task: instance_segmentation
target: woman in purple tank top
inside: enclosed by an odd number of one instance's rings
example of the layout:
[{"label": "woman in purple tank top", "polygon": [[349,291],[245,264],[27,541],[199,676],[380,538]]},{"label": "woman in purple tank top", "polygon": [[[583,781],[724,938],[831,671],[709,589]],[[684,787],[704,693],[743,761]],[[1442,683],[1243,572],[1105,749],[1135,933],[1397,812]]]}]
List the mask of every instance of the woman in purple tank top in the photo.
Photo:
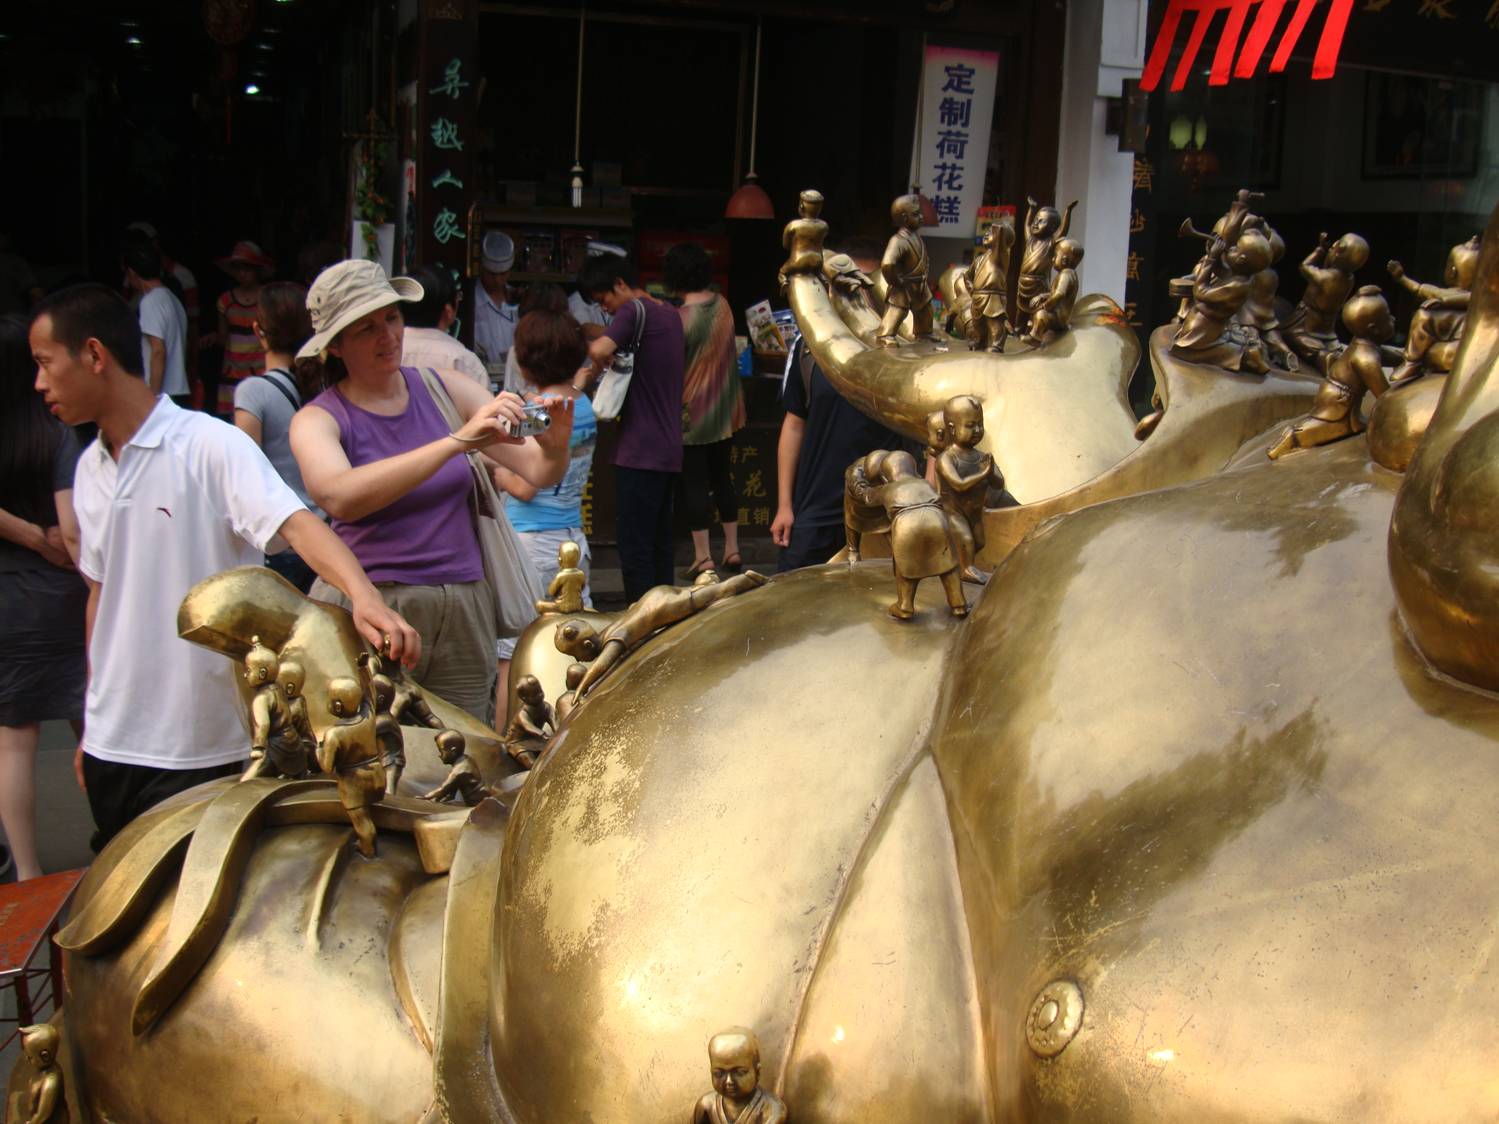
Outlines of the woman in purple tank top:
[{"label": "woman in purple tank top", "polygon": [[[523,400],[506,392],[494,397],[460,372],[437,370],[437,375],[463,424],[453,432],[417,370],[400,366],[404,325],[398,302],[422,299],[422,287],[410,278],[388,279],[376,262],[350,260],[328,268],[315,280],[306,299],[315,333],[297,357],[318,357],[326,364],[329,388],[297,412],[290,427],[291,444],[309,495],[330,517],[333,529],[351,549],[386,600],[416,628],[423,640],[421,660],[411,674],[424,687],[486,722],[492,720],[495,675],[495,610],[469,508],[473,481],[464,453],[476,449],[543,489],[560,480],[568,464],[572,404],[563,398],[547,404],[553,422],[542,438],[511,439],[507,434],[521,423]],[[319,581],[310,592],[314,598],[342,603],[337,591]]]}]

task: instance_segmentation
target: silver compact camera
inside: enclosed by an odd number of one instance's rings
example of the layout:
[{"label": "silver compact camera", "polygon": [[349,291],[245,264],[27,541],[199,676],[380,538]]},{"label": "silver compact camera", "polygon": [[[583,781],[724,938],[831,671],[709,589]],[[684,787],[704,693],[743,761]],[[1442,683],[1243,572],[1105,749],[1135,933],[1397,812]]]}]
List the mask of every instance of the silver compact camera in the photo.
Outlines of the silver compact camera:
[{"label": "silver compact camera", "polygon": [[[523,406],[523,416],[520,426],[509,435],[519,438],[538,436],[546,432],[552,422],[545,406],[537,404]],[[501,419],[502,425],[510,432],[508,419]]]}]

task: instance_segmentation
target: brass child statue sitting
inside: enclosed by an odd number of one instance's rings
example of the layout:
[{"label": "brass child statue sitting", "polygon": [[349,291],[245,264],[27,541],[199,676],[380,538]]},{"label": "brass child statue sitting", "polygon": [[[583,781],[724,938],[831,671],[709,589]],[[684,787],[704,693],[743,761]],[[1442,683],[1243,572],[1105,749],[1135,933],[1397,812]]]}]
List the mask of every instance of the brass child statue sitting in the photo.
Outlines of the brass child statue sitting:
[{"label": "brass child statue sitting", "polygon": [[325,730],[318,751],[318,759],[322,770],[336,778],[339,798],[353,826],[359,851],[367,858],[375,857],[376,849],[376,829],[368,807],[383,800],[385,793],[385,771],[376,734],[374,715],[357,679],[339,677],[328,683],[328,708],[338,721]]},{"label": "brass child statue sitting", "polygon": [[527,674],[516,682],[516,695],[521,705],[510,719],[504,734],[504,741],[511,756],[528,768],[533,766],[546,739],[555,728],[556,717],[551,705],[547,703],[542,685],[536,676]]},{"label": "brass child statue sitting", "polygon": [[1026,338],[1033,346],[1042,346],[1068,330],[1073,309],[1078,295],[1079,284],[1076,268],[1083,258],[1083,248],[1075,239],[1060,238],[1056,241],[1053,261],[1055,274],[1050,290],[1036,301],[1030,328]]},{"label": "brass child statue sitting", "polygon": [[1391,382],[1413,379],[1429,371],[1444,373],[1450,372],[1467,317],[1467,311],[1479,256],[1479,240],[1476,235],[1466,242],[1452,248],[1447,259],[1442,286],[1421,283],[1409,277],[1399,261],[1388,261],[1388,271],[1406,290],[1421,299],[1422,303],[1411,319],[1403,361],[1392,375]]},{"label": "brass child statue sitting", "polygon": [[1316,371],[1325,375],[1330,361],[1342,347],[1336,333],[1336,324],[1343,305],[1354,285],[1354,274],[1368,261],[1369,245],[1359,234],[1347,233],[1329,245],[1327,232],[1322,232],[1316,247],[1301,264],[1301,271],[1307,283],[1303,297],[1283,328],[1290,348]]},{"label": "brass child statue sitting", "polygon": [[584,610],[583,592],[587,584],[587,574],[578,566],[581,559],[581,548],[576,542],[568,541],[561,544],[558,549],[558,570],[549,583],[546,598],[534,601],[537,613],[574,613]]},{"label": "brass child statue sitting", "polygon": [[828,230],[827,223],[819,218],[824,200],[822,194],[813,188],[801,192],[799,196],[798,218],[793,220],[784,228],[782,241],[789,254],[788,259],[779,270],[778,279],[781,289],[785,288],[788,274],[822,269],[823,261],[823,244]]},{"label": "brass child statue sitting", "polygon": [[714,1092],[703,1095],[694,1107],[691,1124],[785,1124],[789,1116],[784,1103],[760,1086],[760,1048],[756,1034],[747,1028],[734,1027],[714,1035],[709,1041],[709,1055]]},{"label": "brass child statue sitting", "polygon": [[1051,290],[1051,275],[1057,241],[1067,235],[1076,201],[1068,204],[1063,214],[1053,206],[1040,206],[1034,198],[1027,197],[1028,207],[1024,222],[1025,240],[1018,281],[1016,329],[1025,332],[1029,331],[1032,318],[1041,300]]},{"label": "brass child statue sitting", "polygon": [[458,797],[467,807],[474,807],[493,792],[486,784],[476,764],[466,752],[466,742],[461,732],[451,729],[440,730],[434,740],[439,757],[444,764],[450,767],[444,781],[437,787],[423,794],[424,799],[444,803]]}]

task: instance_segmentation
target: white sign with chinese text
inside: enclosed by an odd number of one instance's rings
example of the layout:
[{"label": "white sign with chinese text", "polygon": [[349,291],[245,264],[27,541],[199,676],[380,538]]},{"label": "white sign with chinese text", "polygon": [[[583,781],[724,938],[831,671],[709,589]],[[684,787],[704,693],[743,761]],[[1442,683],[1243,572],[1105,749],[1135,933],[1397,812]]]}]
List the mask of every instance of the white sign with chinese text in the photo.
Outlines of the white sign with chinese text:
[{"label": "white sign with chinese text", "polygon": [[936,45],[926,46],[922,80],[922,116],[918,156],[919,183],[936,210],[939,225],[922,228],[926,236],[973,237],[985,183],[999,56],[997,52]]}]

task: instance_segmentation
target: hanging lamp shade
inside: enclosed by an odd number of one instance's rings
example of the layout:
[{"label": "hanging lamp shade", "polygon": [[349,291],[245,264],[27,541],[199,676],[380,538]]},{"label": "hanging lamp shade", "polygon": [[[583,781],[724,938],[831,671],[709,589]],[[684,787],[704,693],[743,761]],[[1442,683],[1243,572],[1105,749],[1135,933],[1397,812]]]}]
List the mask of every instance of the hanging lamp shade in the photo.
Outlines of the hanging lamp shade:
[{"label": "hanging lamp shade", "polygon": [[773,220],[775,216],[771,199],[763,188],[757,182],[758,177],[751,172],[740,187],[729,198],[724,214],[726,218],[743,219]]},{"label": "hanging lamp shade", "polygon": [[913,190],[917,196],[920,207],[922,219],[922,225],[928,227],[939,226],[939,220],[933,203],[918,187]]}]

